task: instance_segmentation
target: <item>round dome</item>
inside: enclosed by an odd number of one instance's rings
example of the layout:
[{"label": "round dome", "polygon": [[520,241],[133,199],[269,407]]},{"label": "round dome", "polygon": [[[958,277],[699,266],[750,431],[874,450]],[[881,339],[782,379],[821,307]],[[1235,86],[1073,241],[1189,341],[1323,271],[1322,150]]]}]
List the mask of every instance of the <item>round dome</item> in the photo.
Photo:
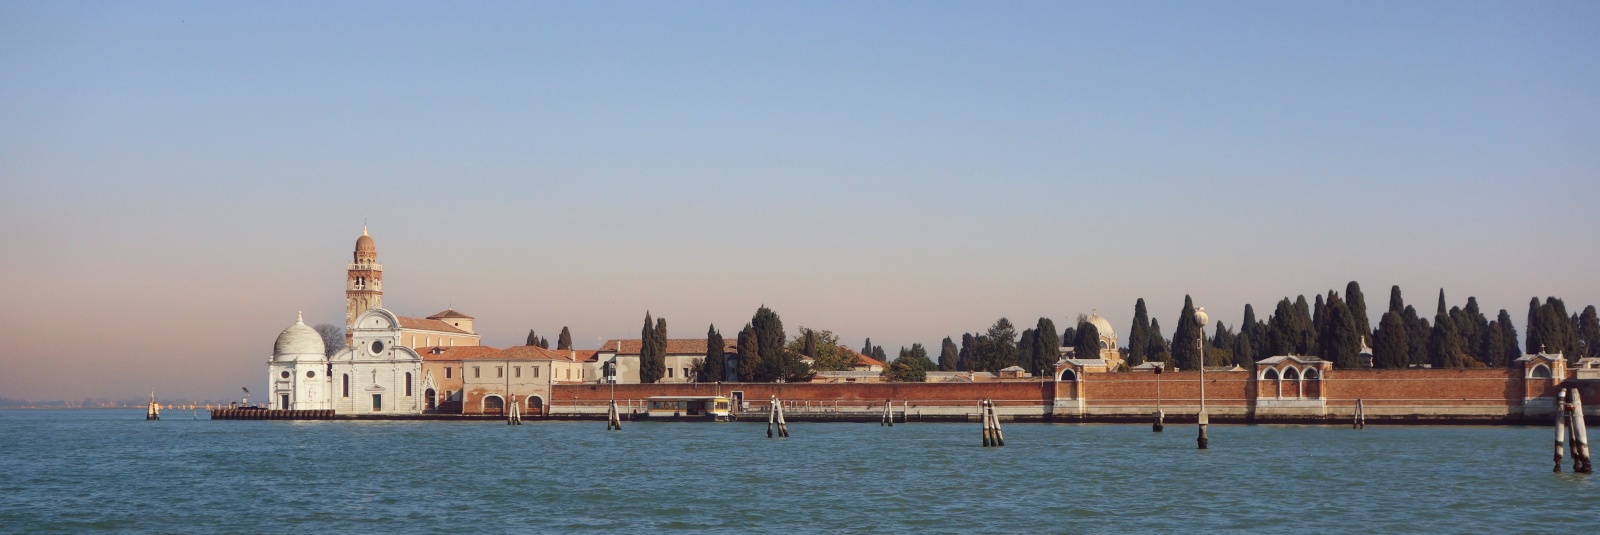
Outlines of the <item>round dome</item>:
[{"label": "round dome", "polygon": [[367,252],[372,253],[376,252],[374,240],[364,231],[363,235],[356,240],[355,251],[359,253]]},{"label": "round dome", "polygon": [[1091,315],[1085,320],[1089,323],[1095,326],[1099,335],[1103,338],[1115,339],[1116,335],[1110,323],[1103,317],[1096,315]]},{"label": "round dome", "polygon": [[275,359],[284,360],[289,360],[294,357],[310,356],[320,358],[325,355],[325,346],[321,337],[317,331],[303,323],[302,319],[298,317],[296,323],[284,330],[277,338],[275,342],[273,355]]}]

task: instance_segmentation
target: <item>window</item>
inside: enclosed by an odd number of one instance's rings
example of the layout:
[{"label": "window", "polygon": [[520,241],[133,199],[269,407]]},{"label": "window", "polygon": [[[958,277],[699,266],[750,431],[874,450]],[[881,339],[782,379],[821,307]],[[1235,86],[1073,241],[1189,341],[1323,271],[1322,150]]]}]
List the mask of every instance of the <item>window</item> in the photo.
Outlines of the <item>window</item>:
[{"label": "window", "polygon": [[449,367],[447,367],[443,370],[445,371],[445,376],[447,379],[452,378],[452,374],[453,368]]},{"label": "window", "polygon": [[688,380],[691,376],[689,369],[690,368],[683,368],[683,377]]},{"label": "window", "polygon": [[504,378],[504,366],[496,366],[495,368],[496,374],[496,378]]},{"label": "window", "polygon": [[309,379],[310,378],[314,378],[315,376],[315,372],[313,371],[307,371],[305,376]]},{"label": "window", "polygon": [[479,367],[475,366],[473,369],[474,374],[474,378],[479,378],[480,376],[480,371]]},{"label": "window", "polygon": [[343,388],[343,393],[342,397],[346,398],[350,398],[350,379],[349,374],[343,374],[342,380]]},{"label": "window", "polygon": [[540,376],[540,372],[538,367],[533,367],[532,369],[532,373],[534,378],[538,378]]},{"label": "window", "polygon": [[409,397],[413,395],[412,386],[412,375],[409,371],[405,375],[405,396]]},{"label": "window", "polygon": [[518,378],[522,378],[521,368],[520,366],[516,366],[515,368],[514,366],[514,377]]},{"label": "window", "polygon": [[672,378],[674,377],[674,373],[675,369],[669,368],[665,371],[667,372],[667,376],[668,378]]},{"label": "window", "polygon": [[290,372],[288,371],[284,371],[280,372],[280,378],[284,379],[288,379],[290,376]]}]

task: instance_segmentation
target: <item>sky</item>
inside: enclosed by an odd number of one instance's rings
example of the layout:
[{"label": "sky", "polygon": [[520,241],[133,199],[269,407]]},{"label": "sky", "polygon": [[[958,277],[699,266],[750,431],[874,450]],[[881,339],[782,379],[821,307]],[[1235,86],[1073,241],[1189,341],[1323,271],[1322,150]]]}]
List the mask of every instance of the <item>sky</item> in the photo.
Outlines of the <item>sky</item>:
[{"label": "sky", "polygon": [[802,326],[833,331],[854,349],[868,337],[889,351],[982,330],[1003,316],[1022,328],[1048,316],[1061,328],[1095,310],[1124,333],[1140,297],[1169,334],[1187,294],[1219,321],[1236,326],[1247,302],[1264,318],[1279,298],[1362,285],[1375,324],[1393,284],[1428,317],[1442,288],[1451,306],[1475,295],[1487,312],[1508,309],[1521,333],[1530,297],[1559,296],[1572,312],[1600,301],[1600,38],[1600,4],[1592,2],[270,2],[0,2],[0,397],[36,400],[141,397],[221,399],[263,383],[273,340],[302,311],[308,324],[344,322],[344,267],[365,224],[385,266],[385,308],[420,317],[451,307],[475,316],[485,344],[504,347],[569,326],[579,349],[639,335],[645,313],[666,318],[672,338],[703,337],[711,324],[731,338],[761,305],[778,311],[791,336]]}]

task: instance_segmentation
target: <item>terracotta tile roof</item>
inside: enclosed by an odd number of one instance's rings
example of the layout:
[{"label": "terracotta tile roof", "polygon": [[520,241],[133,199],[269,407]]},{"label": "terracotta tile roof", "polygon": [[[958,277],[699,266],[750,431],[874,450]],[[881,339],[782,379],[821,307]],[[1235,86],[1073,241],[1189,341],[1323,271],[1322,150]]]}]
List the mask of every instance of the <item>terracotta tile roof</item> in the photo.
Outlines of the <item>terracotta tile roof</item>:
[{"label": "terracotta tile roof", "polygon": [[441,319],[452,318],[471,319],[475,319],[474,317],[464,314],[449,308],[445,309],[447,310],[428,316],[427,319]]},{"label": "terracotta tile roof", "polygon": [[575,362],[581,362],[580,352],[569,350],[555,350],[526,345],[511,347],[500,351],[474,356],[467,360],[545,360]]},{"label": "terracotta tile roof", "polygon": [[415,349],[422,357],[424,361],[455,361],[473,358],[488,354],[499,352],[500,349],[488,346],[457,346],[455,347],[424,347]]},{"label": "terracotta tile roof", "polygon": [[399,317],[401,329],[428,331],[467,335],[471,334],[440,320],[427,318]]},{"label": "terracotta tile roof", "polygon": [[598,350],[575,350],[575,356],[576,360],[589,362],[598,360],[597,358]]},{"label": "terracotta tile roof", "polygon": [[[666,354],[693,354],[704,355],[707,351],[707,340],[703,338],[695,339],[668,339]],[[640,353],[641,339],[624,339],[622,340],[607,340],[598,351],[615,352],[620,355],[636,355]],[[737,339],[724,340],[724,352],[737,352]]]},{"label": "terracotta tile roof", "polygon": [[887,367],[887,364],[862,354],[849,349],[843,346],[839,346],[855,355],[855,363],[851,366],[872,366]]}]

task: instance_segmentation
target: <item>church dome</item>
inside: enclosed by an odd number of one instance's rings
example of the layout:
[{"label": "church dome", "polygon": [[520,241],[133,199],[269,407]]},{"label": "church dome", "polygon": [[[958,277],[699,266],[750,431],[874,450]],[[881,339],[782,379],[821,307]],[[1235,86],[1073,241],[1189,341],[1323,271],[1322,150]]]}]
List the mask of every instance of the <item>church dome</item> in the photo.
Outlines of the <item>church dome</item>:
[{"label": "church dome", "polygon": [[297,322],[284,330],[276,339],[273,354],[274,359],[281,360],[292,360],[296,357],[309,356],[320,358],[325,355],[325,346],[321,337],[317,331],[303,323],[303,319],[297,316]]},{"label": "church dome", "polygon": [[1115,332],[1110,323],[1104,318],[1097,315],[1091,315],[1085,320],[1089,323],[1095,326],[1100,336],[1104,339],[1109,339],[1116,340]]},{"label": "church dome", "polygon": [[358,238],[356,242],[355,249],[356,253],[375,253],[376,251],[374,240],[368,235],[364,228],[363,235]]}]

